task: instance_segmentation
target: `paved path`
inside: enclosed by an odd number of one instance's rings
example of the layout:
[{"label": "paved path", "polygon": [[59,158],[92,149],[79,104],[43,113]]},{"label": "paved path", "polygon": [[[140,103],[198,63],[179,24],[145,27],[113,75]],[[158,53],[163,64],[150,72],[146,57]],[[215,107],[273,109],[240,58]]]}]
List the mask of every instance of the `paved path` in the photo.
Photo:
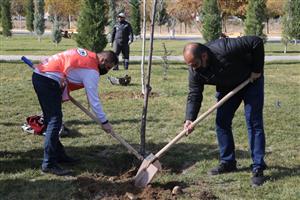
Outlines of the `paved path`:
[{"label": "paved path", "polygon": [[[270,61],[287,60],[296,60],[300,61],[300,55],[297,55],[293,56],[265,56],[265,61]],[[0,62],[1,60],[8,61],[17,61],[21,59],[21,55],[0,55]],[[37,61],[42,60],[50,56],[27,55],[24,55],[29,59]],[[181,56],[168,56],[168,59],[171,61],[183,61],[183,57]],[[141,56],[130,56],[130,60],[133,61],[139,61],[141,60]],[[162,60],[162,57],[160,56],[153,56],[153,60]],[[148,60],[148,56],[146,56],[145,59]]]},{"label": "paved path", "polygon": [[[203,39],[201,35],[202,34],[195,34],[197,33],[191,34],[177,34],[173,37],[169,34],[164,33],[164,34],[155,33],[154,35],[154,39],[173,40],[191,40],[189,41],[196,40],[201,40]],[[281,37],[280,35],[276,36],[272,35],[268,35],[267,40],[268,42],[273,43],[280,43],[281,41]],[[12,32],[13,35],[26,35],[33,34],[28,31],[29,30],[18,29],[13,29]],[[45,30],[45,32],[43,36],[47,36],[51,35],[51,30]],[[146,37],[146,39],[149,39],[149,32]],[[230,36],[233,37],[238,37],[236,36]],[[299,41],[300,43],[300,40],[298,40]]]}]

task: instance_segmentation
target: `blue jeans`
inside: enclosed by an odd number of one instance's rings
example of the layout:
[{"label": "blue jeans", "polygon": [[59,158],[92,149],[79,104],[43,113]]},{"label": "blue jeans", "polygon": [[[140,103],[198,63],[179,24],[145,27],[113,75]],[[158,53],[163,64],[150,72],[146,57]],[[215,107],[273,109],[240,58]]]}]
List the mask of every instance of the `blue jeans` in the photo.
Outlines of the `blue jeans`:
[{"label": "blue jeans", "polygon": [[51,167],[57,165],[57,160],[60,156],[64,156],[65,152],[64,148],[59,139],[59,132],[62,125],[62,92],[60,86],[56,81],[46,77],[40,75],[33,72],[32,78],[32,82],[40,104],[44,117],[44,122],[46,126],[46,133],[44,141],[44,157],[42,165],[42,168]]},{"label": "blue jeans", "polygon": [[[235,148],[233,136],[232,131],[232,121],[235,113],[242,101],[244,102],[244,110],[245,116],[248,132],[248,140],[251,152],[252,162],[253,160],[252,170],[259,169],[257,168],[265,169],[266,165],[264,161],[265,151],[265,137],[263,125],[263,115],[264,93],[264,77],[261,77],[253,83],[248,84],[248,85],[222,105],[221,107],[217,109],[216,122],[216,127],[217,137],[219,145],[220,151],[220,158],[222,163],[229,163],[236,164],[235,153]],[[219,100],[227,94],[218,92],[216,96],[218,100]]]}]

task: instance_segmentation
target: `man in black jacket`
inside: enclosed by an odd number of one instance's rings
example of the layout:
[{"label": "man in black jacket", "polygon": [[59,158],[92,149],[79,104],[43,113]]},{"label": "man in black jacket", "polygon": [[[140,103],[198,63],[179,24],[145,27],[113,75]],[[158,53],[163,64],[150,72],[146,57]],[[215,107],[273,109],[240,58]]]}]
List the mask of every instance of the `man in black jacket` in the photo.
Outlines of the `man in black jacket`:
[{"label": "man in black jacket", "polygon": [[218,101],[229,92],[245,80],[250,77],[251,81],[248,85],[217,109],[216,120],[216,129],[220,152],[220,165],[210,171],[211,176],[223,173],[236,171],[235,147],[232,132],[232,121],[235,113],[242,101],[244,102],[244,109],[248,132],[248,139],[251,151],[251,155],[253,163],[252,168],[253,177],[251,178],[253,186],[262,185],[264,182],[263,170],[267,167],[264,161],[265,151],[265,137],[263,125],[264,80],[263,72],[264,62],[264,44],[261,38],[254,36],[246,36],[237,38],[224,38],[213,41],[205,45],[198,43],[190,43],[185,46],[183,54],[186,63],[189,67],[189,91],[187,99],[187,104],[184,128],[190,133],[194,130],[191,124],[197,117],[200,109],[203,97],[202,94],[205,84],[216,85],[217,94],[216,95]]},{"label": "man in black jacket", "polygon": [[[129,56],[130,50],[129,46],[133,41],[133,33],[132,29],[131,24],[126,21],[125,18],[125,14],[123,13],[119,13],[118,16],[118,22],[114,27],[112,32],[111,41],[111,46],[113,46],[114,50],[118,57],[121,52],[122,52],[124,62],[124,66],[125,70],[128,70],[129,62]],[[112,70],[119,70],[118,66],[117,66]]]}]

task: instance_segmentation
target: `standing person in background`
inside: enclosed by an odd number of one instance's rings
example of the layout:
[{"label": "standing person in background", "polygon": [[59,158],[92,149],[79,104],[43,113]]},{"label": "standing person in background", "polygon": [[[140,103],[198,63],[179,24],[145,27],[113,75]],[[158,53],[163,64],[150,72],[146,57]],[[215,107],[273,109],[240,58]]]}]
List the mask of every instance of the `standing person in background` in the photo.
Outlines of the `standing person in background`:
[{"label": "standing person in background", "polygon": [[[119,13],[118,16],[118,22],[114,27],[112,32],[111,41],[111,47],[113,47],[114,51],[118,57],[121,52],[122,52],[123,59],[124,65],[124,69],[128,71],[129,63],[129,59],[130,49],[129,45],[133,42],[133,33],[132,28],[130,23],[125,20],[125,14],[123,13]],[[119,70],[118,64],[117,66],[112,69],[114,70]]]},{"label": "standing person in background", "polygon": [[46,126],[46,132],[44,142],[44,156],[42,164],[42,172],[49,173],[61,176],[70,174],[72,171],[61,168],[57,163],[73,163],[79,160],[78,159],[70,157],[66,154],[64,147],[59,139],[59,131],[61,127],[63,115],[62,112],[62,99],[67,100],[69,91],[85,88],[86,93],[90,104],[93,111],[102,123],[102,129],[106,132],[112,132],[113,129],[111,125],[108,121],[104,112],[99,98],[98,89],[98,85],[100,77],[105,74],[118,63],[118,59],[115,53],[111,51],[104,51],[99,53],[95,53],[81,48],[75,48],[53,55],[41,63],[33,66],[35,67],[32,77],[33,86],[38,98],[44,117],[44,122]]}]

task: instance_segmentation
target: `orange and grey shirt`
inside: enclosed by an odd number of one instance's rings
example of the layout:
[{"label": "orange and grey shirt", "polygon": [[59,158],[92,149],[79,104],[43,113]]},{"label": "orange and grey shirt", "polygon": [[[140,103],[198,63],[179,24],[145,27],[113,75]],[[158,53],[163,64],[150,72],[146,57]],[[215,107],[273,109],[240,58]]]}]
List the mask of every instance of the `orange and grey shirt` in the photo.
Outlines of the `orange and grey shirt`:
[{"label": "orange and grey shirt", "polygon": [[103,122],[107,121],[106,116],[102,108],[102,105],[99,98],[98,89],[99,76],[98,61],[96,54],[87,50],[78,48],[76,49],[71,49],[58,54],[52,56],[45,60],[40,64],[36,65],[35,72],[39,74],[47,77],[57,81],[63,88],[64,85],[63,100],[68,100],[68,95],[69,91],[78,90],[76,89],[85,88],[86,93],[90,104],[93,111],[102,123]]}]

